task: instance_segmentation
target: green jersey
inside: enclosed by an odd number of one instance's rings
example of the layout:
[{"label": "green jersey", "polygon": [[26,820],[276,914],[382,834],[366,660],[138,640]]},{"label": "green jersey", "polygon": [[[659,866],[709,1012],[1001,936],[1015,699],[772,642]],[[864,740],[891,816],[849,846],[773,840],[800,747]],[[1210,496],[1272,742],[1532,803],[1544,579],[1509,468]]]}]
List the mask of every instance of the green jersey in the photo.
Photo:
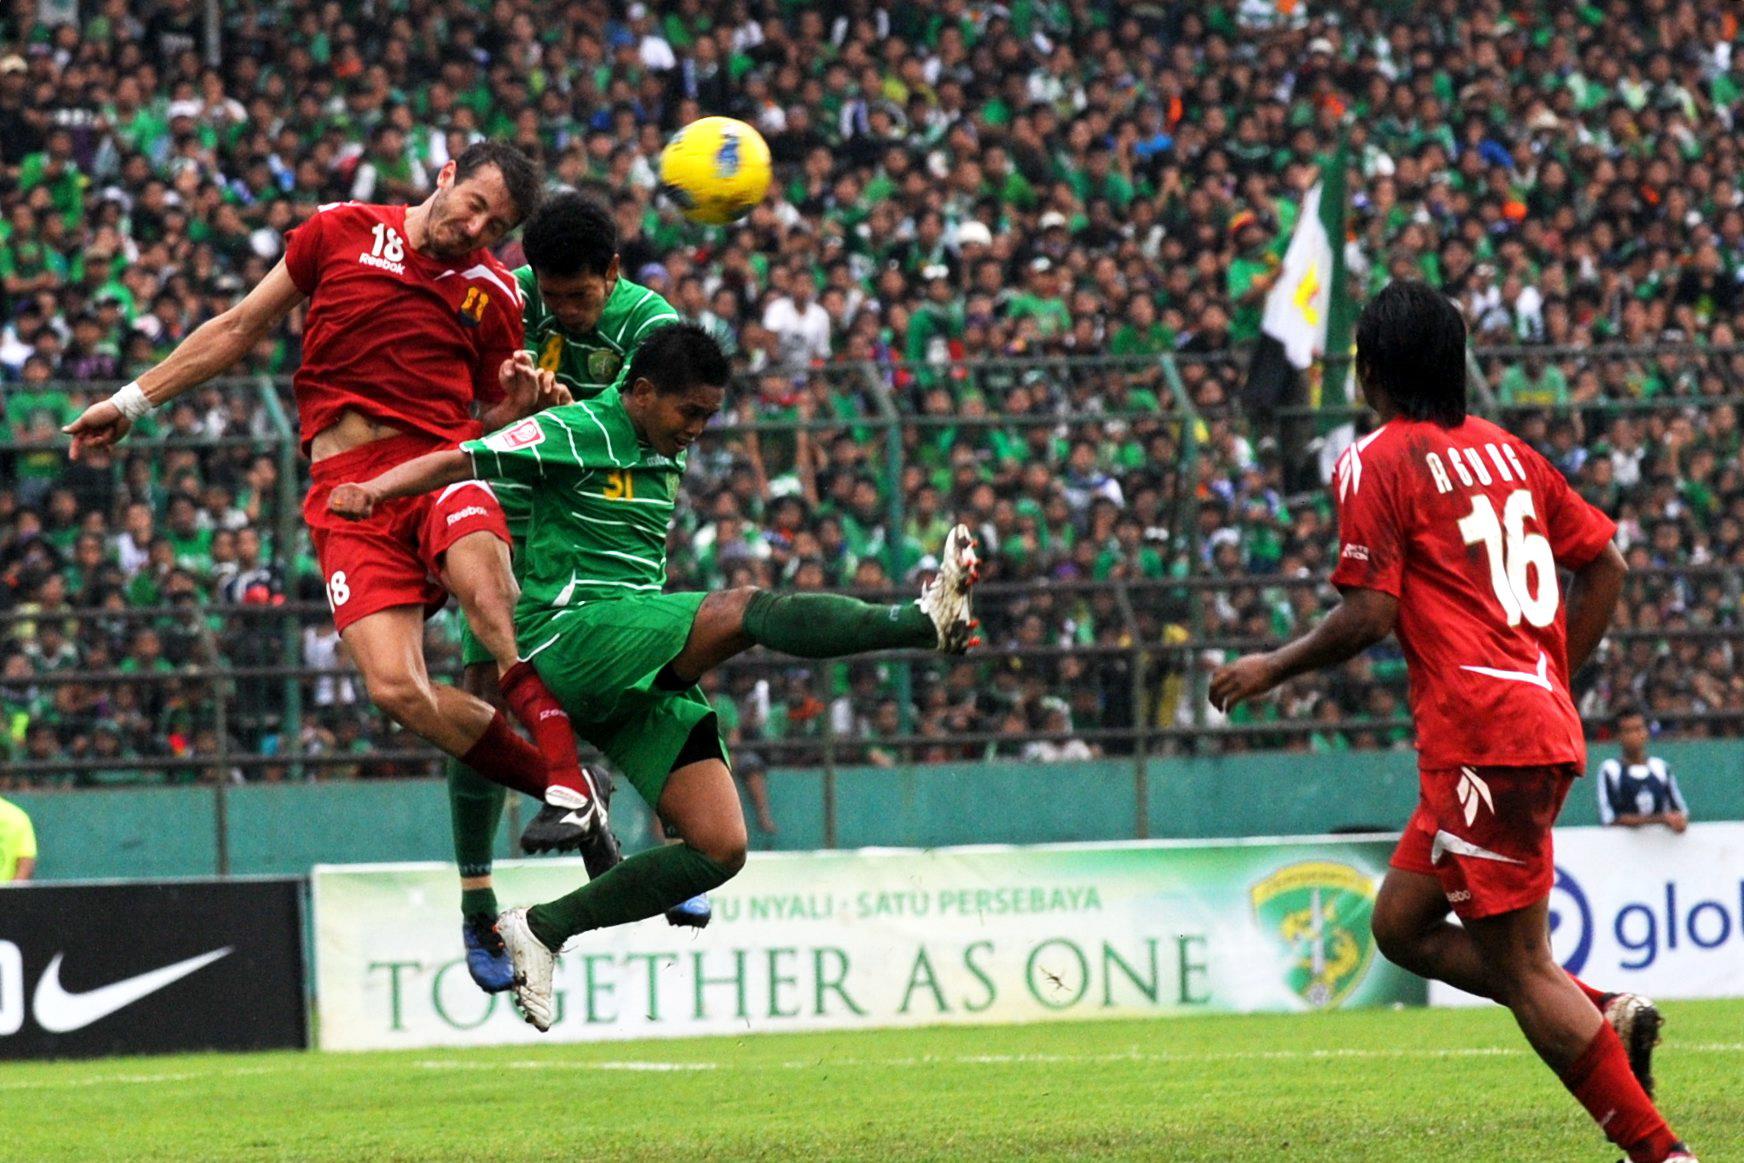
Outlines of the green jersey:
[{"label": "green jersey", "polygon": [[[523,316],[526,346],[542,370],[551,370],[577,400],[595,398],[616,380],[634,347],[657,326],[679,321],[679,315],[661,295],[620,277],[603,309],[595,331],[578,335],[567,332],[546,308],[531,266],[523,266],[515,272],[524,296]],[[515,545],[524,542],[529,508],[526,489],[513,482],[504,482],[497,492]]]},{"label": "green jersey", "polygon": [[570,334],[545,307],[532,269],[525,265],[515,272],[525,299],[523,314],[526,346],[542,369],[552,371],[577,399],[593,398],[610,386],[636,346],[657,326],[679,321],[679,314],[660,294],[620,277],[605,304],[598,325],[591,333]]},{"label": "green jersey", "polygon": [[475,473],[499,491],[504,484],[524,486],[531,512],[519,563],[522,592],[515,616],[522,649],[530,657],[564,613],[592,602],[662,592],[665,583],[667,535],[674,516],[685,459],[661,456],[640,441],[615,385],[591,400],[549,409],[488,436],[461,445],[471,456]]}]

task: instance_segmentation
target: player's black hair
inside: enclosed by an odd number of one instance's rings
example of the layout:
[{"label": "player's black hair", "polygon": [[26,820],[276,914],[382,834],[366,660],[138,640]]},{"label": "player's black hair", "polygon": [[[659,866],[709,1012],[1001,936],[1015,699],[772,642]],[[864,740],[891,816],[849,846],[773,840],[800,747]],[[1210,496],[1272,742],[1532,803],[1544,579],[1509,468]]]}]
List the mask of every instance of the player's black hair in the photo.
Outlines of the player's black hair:
[{"label": "player's black hair", "polygon": [[604,276],[618,251],[618,229],[613,215],[601,201],[572,189],[562,189],[547,196],[526,222],[522,241],[525,258],[536,273],[566,278],[582,273]]},{"label": "player's black hair", "polygon": [[728,360],[717,341],[703,328],[693,323],[681,322],[661,327],[644,339],[631,358],[625,383],[632,386],[638,378],[647,378],[661,396],[684,394],[697,387],[728,387],[730,376]]},{"label": "player's black hair", "polygon": [[1386,286],[1363,310],[1356,327],[1357,365],[1365,383],[1382,391],[1399,413],[1410,419],[1452,427],[1464,422],[1467,411],[1466,378],[1466,325],[1452,301],[1419,280],[1397,280]]},{"label": "player's black hair", "polygon": [[455,158],[455,183],[462,182],[486,166],[495,166],[501,174],[519,222],[536,210],[539,203],[543,179],[538,166],[517,148],[505,142],[482,140],[470,145]]},{"label": "player's black hair", "polygon": [[1631,702],[1624,702],[1614,709],[1612,716],[1613,727],[1620,727],[1624,721],[1634,718],[1647,719],[1645,710],[1638,704]]}]

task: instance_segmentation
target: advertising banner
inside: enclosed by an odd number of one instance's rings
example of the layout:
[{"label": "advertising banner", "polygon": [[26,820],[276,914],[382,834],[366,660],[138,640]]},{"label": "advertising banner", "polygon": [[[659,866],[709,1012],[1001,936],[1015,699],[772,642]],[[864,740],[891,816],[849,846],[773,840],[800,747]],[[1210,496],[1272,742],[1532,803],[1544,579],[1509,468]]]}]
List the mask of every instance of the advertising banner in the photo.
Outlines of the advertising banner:
[{"label": "advertising banner", "polygon": [[306,999],[300,878],[84,884],[35,884],[0,888],[0,1058],[50,1057],[303,1047],[306,1043]]},{"label": "advertising banner", "polygon": [[[508,995],[487,996],[472,985],[461,957],[457,884],[452,867],[439,865],[317,867],[312,875],[320,1045],[346,1049],[624,1038],[1206,1012],[1287,1011],[1424,1001],[1424,983],[1381,959],[1369,934],[1369,916],[1391,842],[1330,838],[1285,841],[1084,845],[754,855],[743,873],[712,895],[715,922],[702,932],[669,928],[662,918],[582,936],[562,956],[557,973],[558,1019],[549,1035],[539,1035],[515,1016]],[[560,896],[586,880],[579,860],[499,863],[496,890],[506,905]]]},{"label": "advertising banner", "polygon": [[[1643,993],[1656,999],[1744,996],[1744,823],[1694,824],[1681,836],[1662,827],[1556,829],[1554,840],[1557,877],[1551,900],[1552,948],[1564,968],[1603,990]],[[1433,1004],[1489,1004],[1450,987],[1434,982],[1429,993]]]}]

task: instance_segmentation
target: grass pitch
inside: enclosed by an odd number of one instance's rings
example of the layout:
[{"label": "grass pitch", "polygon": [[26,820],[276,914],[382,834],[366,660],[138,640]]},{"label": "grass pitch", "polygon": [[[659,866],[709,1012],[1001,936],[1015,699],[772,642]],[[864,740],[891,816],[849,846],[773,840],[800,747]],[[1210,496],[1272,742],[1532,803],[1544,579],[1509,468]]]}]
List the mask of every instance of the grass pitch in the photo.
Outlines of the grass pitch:
[{"label": "grass pitch", "polygon": [[[877,1159],[1140,1158],[1155,1160],[1614,1160],[1617,1155],[1524,1044],[1504,1011],[1483,1009],[1173,1019],[393,1053],[217,1055],[0,1065],[0,1159],[38,1162],[65,1159],[509,1160]],[[1706,1160],[1744,1159],[1744,1001],[1672,1003],[1658,1066],[1662,1110]]]}]

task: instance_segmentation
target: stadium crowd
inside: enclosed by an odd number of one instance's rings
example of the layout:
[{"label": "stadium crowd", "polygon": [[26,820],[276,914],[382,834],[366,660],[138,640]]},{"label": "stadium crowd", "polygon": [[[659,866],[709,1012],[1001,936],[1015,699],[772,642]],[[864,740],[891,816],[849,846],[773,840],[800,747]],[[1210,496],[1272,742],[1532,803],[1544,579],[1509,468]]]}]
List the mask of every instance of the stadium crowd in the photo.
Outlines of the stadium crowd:
[{"label": "stadium crowd", "polygon": [[[1324,496],[1290,488],[1277,430],[1239,410],[1243,360],[1302,201],[1349,124],[1349,255],[1358,294],[1398,277],[1423,277],[1462,303],[1495,405],[1620,523],[1633,578],[1617,637],[1579,685],[1589,716],[1632,697],[1670,729],[1703,732],[1744,707],[1734,660],[1744,517],[1737,406],[1744,369],[1744,166],[1734,130],[1744,93],[1736,17],[1687,2],[1331,4],[908,3],[552,4],[548,19],[474,0],[225,4],[215,38],[195,0],[105,1],[73,23],[39,24],[37,4],[13,2],[0,19],[0,355],[7,448],[0,499],[0,736],[17,759],[78,758],[90,783],[142,779],[141,757],[175,758],[170,777],[196,779],[213,753],[304,749],[342,758],[395,745],[343,673],[305,681],[303,738],[281,739],[282,676],[243,674],[221,740],[206,680],[178,672],[221,657],[243,669],[283,663],[287,610],[306,665],[343,667],[303,537],[283,543],[273,419],[250,386],[193,393],[111,457],[69,466],[56,431],[97,391],[136,374],[267,273],[293,227],[324,201],[420,199],[444,161],[480,134],[514,140],[560,182],[600,190],[616,209],[625,271],[728,340],[744,378],[717,437],[698,453],[672,557],[672,583],[908,590],[957,515],[978,528],[990,561],[983,660],[919,667],[906,689],[892,663],[814,669],[751,661],[721,680],[721,704],[744,740],[803,761],[832,733],[845,760],[1071,757],[1129,746],[1096,728],[1218,726],[1191,681],[1241,640],[1296,633],[1321,611],[1334,521]],[[1399,661],[1382,650],[1326,681],[1297,681],[1214,746],[1391,747],[1408,741]],[[707,112],[758,124],[778,163],[773,195],[736,227],[714,232],[688,224],[660,196],[654,163],[669,131]],[[250,372],[282,377],[298,360],[297,320],[253,355]],[[887,397],[905,417],[899,472],[892,474],[879,409]],[[1188,421],[1155,361],[1177,356]],[[333,770],[377,774],[425,768],[374,761]],[[1078,583],[1131,581],[1129,600]],[[1265,734],[1265,724],[1307,721],[1315,731]],[[1148,644],[1137,677],[1125,648]]]}]

